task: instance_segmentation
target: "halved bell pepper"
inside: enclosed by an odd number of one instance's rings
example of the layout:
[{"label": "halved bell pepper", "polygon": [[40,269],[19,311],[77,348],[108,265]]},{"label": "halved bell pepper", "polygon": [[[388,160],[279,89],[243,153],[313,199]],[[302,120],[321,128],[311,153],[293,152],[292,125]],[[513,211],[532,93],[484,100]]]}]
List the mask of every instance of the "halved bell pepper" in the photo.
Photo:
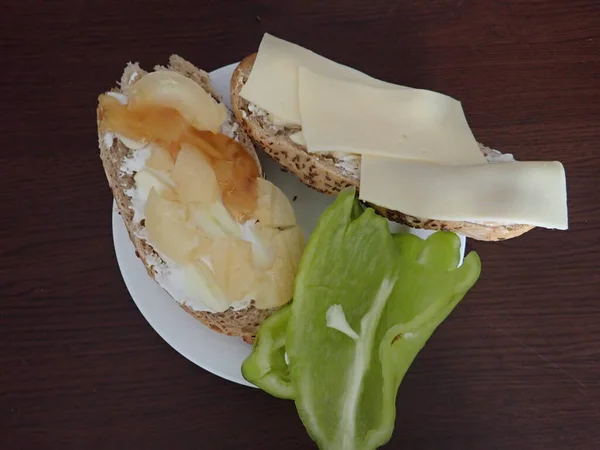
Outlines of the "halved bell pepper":
[{"label": "halved bell pepper", "polygon": [[[388,441],[392,435],[395,419],[395,401],[399,385],[413,360],[437,327],[450,313],[479,277],[480,262],[476,253],[470,253],[459,268],[460,240],[454,233],[437,232],[425,240],[409,235],[391,235],[386,220],[368,209],[357,216],[356,201],[353,190],[346,190],[323,214],[307,246],[297,275],[285,346],[289,357],[290,376],[299,415],[313,440],[324,450],[374,449]],[[333,310],[337,312],[337,319],[351,328],[327,326]]]}]

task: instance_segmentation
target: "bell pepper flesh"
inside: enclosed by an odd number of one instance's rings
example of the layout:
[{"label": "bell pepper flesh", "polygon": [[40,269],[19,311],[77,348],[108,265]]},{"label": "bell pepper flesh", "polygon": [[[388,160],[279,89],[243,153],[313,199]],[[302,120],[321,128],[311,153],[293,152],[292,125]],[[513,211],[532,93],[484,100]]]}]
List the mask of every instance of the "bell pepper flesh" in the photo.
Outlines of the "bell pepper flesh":
[{"label": "bell pepper flesh", "polygon": [[[470,252],[459,269],[460,241],[454,233],[437,232],[424,240],[409,235],[391,236],[386,220],[368,208],[356,218],[356,201],[352,189],[339,194],[334,203],[322,216],[305,250],[297,276],[287,331],[286,348],[289,358],[290,374],[299,415],[311,437],[322,450],[375,449],[388,441],[392,434],[395,420],[395,401],[400,382],[414,359],[436,328],[449,314],[476,281],[481,270],[478,255]],[[348,325],[360,335],[357,340],[326,325],[326,311],[335,304],[342,305]]]},{"label": "bell pepper flesh", "polygon": [[[480,262],[476,253],[469,253],[460,267],[460,240],[454,233],[436,232],[424,240],[409,234],[390,234],[386,220],[369,209],[363,210],[354,195],[353,189],[341,193],[333,204],[322,215],[302,257],[296,279],[293,302],[266,320],[261,326],[251,354],[241,368],[246,379],[277,398],[294,399],[300,417],[311,437],[322,450],[366,450],[378,448],[389,440],[394,429],[396,396],[400,384],[414,359],[438,326],[451,312],[480,276]],[[326,325],[327,311],[334,305],[342,310],[347,323],[358,335],[358,339]],[[285,352],[289,358],[289,365],[285,360]]]},{"label": "bell pepper flesh", "polygon": [[272,315],[261,324],[253,345],[253,350],[251,354],[242,365],[242,374],[245,379],[273,396],[284,399],[293,399],[293,389],[289,377],[289,370],[285,358],[285,351],[286,331],[290,311],[290,307],[286,306]]}]

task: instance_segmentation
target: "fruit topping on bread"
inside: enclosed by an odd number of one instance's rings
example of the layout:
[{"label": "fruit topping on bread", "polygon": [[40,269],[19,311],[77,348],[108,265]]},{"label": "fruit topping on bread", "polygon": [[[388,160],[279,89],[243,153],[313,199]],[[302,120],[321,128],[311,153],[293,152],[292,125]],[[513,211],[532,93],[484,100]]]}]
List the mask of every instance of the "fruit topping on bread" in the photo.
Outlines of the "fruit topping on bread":
[{"label": "fruit topping on bread", "polygon": [[148,74],[136,64],[126,66],[119,88],[100,95],[97,113],[100,153],[108,181],[137,253],[149,273],[185,310],[216,331],[252,340],[260,323],[273,312],[290,301],[295,273],[304,245],[304,233],[297,224],[293,207],[281,190],[262,177],[262,170],[251,141],[235,122],[231,113],[213,89],[208,75],[178,56],[171,56],[169,67],[158,67]]}]

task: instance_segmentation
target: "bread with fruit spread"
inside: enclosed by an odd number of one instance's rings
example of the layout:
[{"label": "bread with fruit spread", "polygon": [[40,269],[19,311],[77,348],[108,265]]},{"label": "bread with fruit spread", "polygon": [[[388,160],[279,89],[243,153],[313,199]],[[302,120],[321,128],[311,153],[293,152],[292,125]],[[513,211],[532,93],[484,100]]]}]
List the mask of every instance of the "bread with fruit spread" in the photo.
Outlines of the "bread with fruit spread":
[{"label": "bread with fruit spread", "polygon": [[157,66],[152,72],[143,71],[136,62],[126,65],[118,87],[100,95],[97,116],[100,155],[108,183],[137,254],[150,276],[188,312],[205,325],[218,332],[241,337],[250,343],[263,319],[291,300],[293,280],[304,245],[303,233],[297,224],[292,205],[280,190],[262,177],[262,170],[252,143],[212,87],[208,74],[174,54],[166,67]]}]

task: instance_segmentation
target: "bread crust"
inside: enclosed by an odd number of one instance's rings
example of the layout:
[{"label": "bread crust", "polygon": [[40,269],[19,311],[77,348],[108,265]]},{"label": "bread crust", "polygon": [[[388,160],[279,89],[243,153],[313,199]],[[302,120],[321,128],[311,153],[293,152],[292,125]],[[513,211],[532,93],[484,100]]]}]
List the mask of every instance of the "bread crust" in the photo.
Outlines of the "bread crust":
[{"label": "bread crust", "polygon": [[[97,121],[100,156],[107,180],[136,252],[136,256],[142,261],[150,277],[156,280],[157,274],[154,262],[163,260],[141,236],[144,228],[135,222],[130,197],[124,192],[134,186],[133,174],[122,173],[121,169],[124,159],[132,156],[133,151],[127,147],[117,138],[106,140],[102,132],[103,110],[98,106],[97,113]],[[246,309],[235,311],[231,309],[218,313],[196,311],[177,302],[183,309],[212,330],[231,336],[239,336],[248,343],[252,342],[260,324],[277,309],[257,309],[252,302]],[[177,72],[197,82],[218,101],[223,101],[212,87],[209,75],[177,55],[171,55],[168,66],[156,66],[154,70],[168,70]],[[111,90],[127,95],[130,87],[146,73],[137,63],[129,63],[125,69],[118,87]],[[243,130],[239,129],[235,134],[236,139],[254,159],[262,176],[262,169],[252,142]],[[233,121],[233,115],[229,111],[229,120]]]},{"label": "bread crust", "polygon": [[[305,146],[297,144],[289,137],[299,131],[301,127],[284,127],[274,126],[266,116],[252,113],[248,102],[240,96],[240,91],[250,75],[256,56],[252,54],[243,59],[233,72],[230,86],[232,109],[239,124],[259,148],[276,161],[286,170],[296,175],[303,183],[320,192],[330,195],[335,195],[345,188],[351,186],[360,189],[360,161],[356,171],[350,171],[344,168],[339,159],[328,155],[309,153]],[[458,233],[470,238],[483,241],[499,241],[517,237],[535,227],[524,224],[513,224],[507,225],[492,223],[483,223],[448,221],[416,217],[372,204],[367,204],[379,214],[390,220],[415,228],[450,231]],[[485,154],[494,151],[480,144],[481,151]]]}]

